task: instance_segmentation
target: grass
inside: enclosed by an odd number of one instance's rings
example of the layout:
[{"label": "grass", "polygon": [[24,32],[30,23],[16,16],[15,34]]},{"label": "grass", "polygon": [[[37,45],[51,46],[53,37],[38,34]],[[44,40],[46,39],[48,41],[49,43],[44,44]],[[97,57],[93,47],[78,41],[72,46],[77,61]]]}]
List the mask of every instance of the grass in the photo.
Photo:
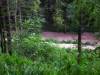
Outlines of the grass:
[{"label": "grass", "polygon": [[81,63],[79,64],[77,64],[77,57],[78,53],[77,49],[67,49],[54,47],[49,44],[51,43],[45,43],[45,41],[41,40],[41,37],[31,35],[33,36],[24,37],[16,47],[16,41],[14,41],[13,54],[12,56],[3,54],[0,55],[0,74],[3,75],[100,75],[100,59],[98,54],[93,51],[83,50],[82,49],[81,59]]}]

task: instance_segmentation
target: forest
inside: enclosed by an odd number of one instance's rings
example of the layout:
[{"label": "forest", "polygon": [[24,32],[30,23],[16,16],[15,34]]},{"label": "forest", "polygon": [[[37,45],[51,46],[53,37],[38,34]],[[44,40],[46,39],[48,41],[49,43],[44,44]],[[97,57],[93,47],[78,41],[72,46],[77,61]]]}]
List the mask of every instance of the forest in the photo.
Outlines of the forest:
[{"label": "forest", "polygon": [[100,0],[0,0],[0,75],[100,75]]}]

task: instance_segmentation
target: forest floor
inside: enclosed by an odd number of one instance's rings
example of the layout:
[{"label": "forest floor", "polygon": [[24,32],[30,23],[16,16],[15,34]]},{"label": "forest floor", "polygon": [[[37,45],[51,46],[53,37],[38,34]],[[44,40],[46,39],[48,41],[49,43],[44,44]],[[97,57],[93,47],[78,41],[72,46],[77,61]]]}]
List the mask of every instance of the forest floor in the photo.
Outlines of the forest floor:
[{"label": "forest floor", "polygon": [[[78,39],[78,35],[74,33],[68,33],[54,32],[44,32],[43,31],[42,36],[44,40],[50,39],[55,40],[59,42],[66,41],[66,42],[69,41],[70,41],[70,42],[70,43],[65,43],[56,44],[56,46],[63,48],[76,48],[77,46],[77,44],[73,43],[75,44],[71,43],[71,41],[72,42],[77,40]],[[93,50],[98,46],[100,45],[100,39],[96,37],[93,33],[84,32],[82,35],[82,42],[83,46],[82,47],[86,49],[90,49]]]}]

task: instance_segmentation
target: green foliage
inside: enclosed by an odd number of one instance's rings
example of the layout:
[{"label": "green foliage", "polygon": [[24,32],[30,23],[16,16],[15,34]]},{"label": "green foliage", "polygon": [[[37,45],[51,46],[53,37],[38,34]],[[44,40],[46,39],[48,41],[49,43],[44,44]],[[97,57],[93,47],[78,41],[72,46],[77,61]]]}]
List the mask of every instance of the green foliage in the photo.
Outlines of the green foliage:
[{"label": "green foliage", "polygon": [[77,65],[77,50],[69,49],[63,49],[55,47],[52,46],[51,43],[48,43],[40,39],[42,38],[38,36],[32,36],[34,35],[23,38],[21,42],[18,44],[19,46],[16,50],[15,48],[17,54],[23,56],[24,56],[33,61],[33,65],[34,64],[32,68],[34,70],[34,74],[32,75],[37,75],[35,74],[42,75],[84,75],[84,74],[88,75],[92,74],[93,75],[99,75],[100,73],[99,74],[100,69],[98,65],[99,65],[100,61],[99,57],[98,59],[98,54],[97,56],[93,50],[93,52],[91,51],[92,52],[86,51],[82,51],[82,54],[80,66],[78,63]]},{"label": "green foliage", "polygon": [[[66,15],[63,14],[66,14],[66,10],[67,4],[65,1],[61,0],[56,0],[55,2],[54,9],[55,11],[53,13],[53,22],[55,23],[53,23],[56,29],[56,31],[63,31],[63,33],[66,29],[66,23],[65,25],[66,18],[65,20]],[[64,12],[64,10],[65,10],[65,11]],[[65,17],[64,18],[64,16],[65,16]]]},{"label": "green foliage", "polygon": [[43,25],[45,21],[44,18],[37,16],[35,16],[31,19],[25,20],[23,23],[23,28],[27,31],[33,33],[31,32],[36,33],[40,33],[42,29]]},{"label": "green foliage", "polygon": [[53,16],[54,24],[57,28],[58,32],[59,31],[64,29],[64,21],[62,13],[63,15],[63,11],[60,9],[56,9],[54,15]]},{"label": "green foliage", "polygon": [[14,56],[4,55],[0,55],[0,75],[33,75],[33,71],[32,67],[33,65],[32,61],[23,57],[12,55]]},{"label": "green foliage", "polygon": [[97,0],[96,1],[86,0],[77,0],[79,1],[75,0],[72,2],[74,3],[69,4],[69,15],[68,15],[71,22],[70,21],[70,26],[69,27],[71,31],[77,31],[78,29],[79,24],[80,26],[80,21],[82,25],[82,30],[85,31],[94,32],[98,32],[100,29],[99,24],[98,20],[99,22],[99,9],[100,9],[98,4],[98,7],[96,2]]},{"label": "green foliage", "polygon": [[100,7],[97,7],[96,5],[94,12],[93,11],[93,15],[95,18],[95,23],[93,27],[94,27],[95,31],[96,32],[100,32],[100,24],[99,26],[100,22]]},{"label": "green foliage", "polygon": [[[40,7],[41,9],[40,4],[41,4],[40,0],[17,0],[18,3],[17,5],[21,8],[21,12],[24,17],[27,18],[28,18],[34,15],[40,15]],[[16,1],[16,0],[15,0],[15,1]]]},{"label": "green foliage", "polygon": [[[73,28],[75,26],[77,27],[73,29],[76,30],[74,29],[78,30],[78,26],[80,25],[80,22],[84,31],[93,31],[93,28],[90,27],[93,27],[95,21],[95,17],[93,17],[93,12],[95,8],[94,9],[95,5],[89,0],[88,1],[86,0],[78,0],[80,1],[75,0],[72,5],[72,6],[76,8],[72,8],[74,9],[73,15],[75,16],[71,17],[75,19],[72,19],[72,25],[74,22]],[[94,27],[94,29],[95,29],[95,28]]]},{"label": "green foliage", "polygon": [[36,36],[30,35],[32,36],[24,37],[20,42],[18,47],[17,45],[15,49],[14,47],[15,54],[11,56],[7,55],[1,55],[0,58],[0,68],[1,66],[0,73],[3,75],[8,75],[6,74],[14,75],[12,74],[19,75],[37,75],[35,74],[42,75],[84,75],[84,74],[88,75],[92,74],[93,75],[99,75],[100,73],[100,60],[95,53],[96,52],[82,51],[82,55],[81,62],[80,64],[77,64],[77,50],[69,49],[63,49],[55,47],[52,46],[51,43],[48,43],[42,40],[41,41],[41,37],[34,35]]},{"label": "green foliage", "polygon": [[[39,15],[40,9],[40,0],[32,0],[28,1],[24,0],[18,0],[19,4],[17,5],[21,8],[23,8],[24,9],[20,11],[22,11],[22,16],[28,16],[23,23],[23,30],[20,36],[18,34],[18,38],[16,37],[13,38],[13,52],[14,54],[12,56],[8,55],[1,54],[0,57],[0,74],[3,75],[100,75],[100,48],[98,47],[96,53],[91,51],[91,52],[86,51],[82,51],[81,62],[80,64],[77,64],[77,57],[78,53],[77,50],[71,49],[64,49],[56,47],[53,47],[51,43],[50,44],[51,40],[49,43],[45,41],[43,41],[41,37],[37,35],[33,34],[41,32],[41,29],[44,22],[44,19],[40,17],[40,13]],[[90,2],[93,0],[78,0],[79,1],[78,3],[76,2],[77,0],[74,0],[75,1],[70,3],[70,2],[71,1],[67,0],[68,4],[68,9],[70,9],[70,10],[67,14],[72,23],[71,24],[72,29],[77,31],[78,25],[81,23],[79,22],[82,21],[86,28],[87,30],[90,26],[92,30],[94,28],[98,30],[99,28],[99,21],[100,15],[99,17],[100,8],[97,6],[96,5],[99,5],[98,2],[94,5],[94,2]],[[53,15],[53,20],[55,25],[58,29],[59,30],[63,30],[65,24],[64,23],[65,20],[64,17],[65,16],[63,11],[63,7],[67,7],[66,6],[65,0],[56,0],[55,9]],[[83,15],[83,19],[81,20],[80,20],[81,13]],[[31,15],[31,17],[33,18],[29,19]],[[92,19],[96,19],[94,20],[92,22]],[[72,43],[78,43],[76,42],[78,41],[74,42]],[[53,42],[56,42],[54,39]],[[22,7],[26,7],[24,8]],[[96,31],[95,29],[94,31]],[[67,41],[66,43],[68,43]],[[70,25],[69,26],[70,28]],[[32,34],[29,34],[30,33]],[[70,44],[70,41],[69,42]]]},{"label": "green foliage", "polygon": [[78,25],[79,27],[81,21],[82,24],[82,29],[83,31],[92,32],[99,32],[100,28],[99,22],[100,18],[99,20],[100,16],[99,17],[100,13],[100,2],[97,0],[94,1],[90,0],[69,0],[71,1],[67,0],[68,1],[62,0],[56,0],[55,3],[50,7],[55,8],[50,10],[52,10],[53,16],[51,16],[53,19],[53,23],[55,27],[54,26],[55,31],[65,31],[65,30],[74,32],[78,31]]},{"label": "green foliage", "polygon": [[33,5],[32,9],[35,13],[36,14],[40,12],[40,4],[41,4],[40,0],[35,0],[33,1]]}]

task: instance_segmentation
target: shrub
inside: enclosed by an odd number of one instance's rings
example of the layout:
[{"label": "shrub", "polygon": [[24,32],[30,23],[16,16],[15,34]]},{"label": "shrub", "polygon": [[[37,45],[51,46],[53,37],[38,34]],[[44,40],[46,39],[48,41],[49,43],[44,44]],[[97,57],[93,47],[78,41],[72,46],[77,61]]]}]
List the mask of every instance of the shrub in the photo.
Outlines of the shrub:
[{"label": "shrub", "polygon": [[52,43],[46,43],[45,41],[41,40],[41,37],[37,36],[30,36],[23,38],[19,44],[19,47],[15,49],[17,49],[16,53],[18,53],[18,54],[26,57],[32,60],[33,61],[33,65],[32,67],[33,73],[32,71],[33,75],[39,74],[37,75],[84,75],[84,74],[88,75],[92,74],[93,75],[99,75],[100,73],[99,74],[100,69],[98,65],[99,65],[100,60],[94,52],[84,51],[82,53],[81,63],[79,64],[77,64],[77,48],[76,50],[70,49],[72,50],[68,49],[65,49],[54,47],[50,44]]},{"label": "shrub", "polygon": [[54,14],[53,15],[54,25],[58,31],[64,31],[64,26],[65,28],[64,24],[63,13],[64,12],[60,9],[56,9]]},{"label": "shrub", "polygon": [[34,16],[34,17],[24,21],[23,24],[23,26],[24,30],[28,30],[27,31],[32,33],[32,32],[36,33],[40,33],[42,29],[42,27],[45,21],[44,18],[43,18],[39,16]]},{"label": "shrub", "polygon": [[0,55],[0,75],[33,75],[33,71],[32,67],[33,65],[32,61],[27,59],[23,57],[12,55],[14,56],[4,55]]},{"label": "shrub", "polygon": [[23,39],[19,44],[20,48],[19,46],[16,52],[17,53],[23,56],[28,57],[28,58],[33,60],[34,65],[33,68],[35,75],[38,73],[38,75],[57,75],[60,69],[64,67],[64,64],[68,62],[67,60],[67,56],[65,55],[67,55],[66,50],[61,49],[52,47],[50,44],[48,44],[41,40],[41,38],[36,36],[30,36],[28,37]]}]

